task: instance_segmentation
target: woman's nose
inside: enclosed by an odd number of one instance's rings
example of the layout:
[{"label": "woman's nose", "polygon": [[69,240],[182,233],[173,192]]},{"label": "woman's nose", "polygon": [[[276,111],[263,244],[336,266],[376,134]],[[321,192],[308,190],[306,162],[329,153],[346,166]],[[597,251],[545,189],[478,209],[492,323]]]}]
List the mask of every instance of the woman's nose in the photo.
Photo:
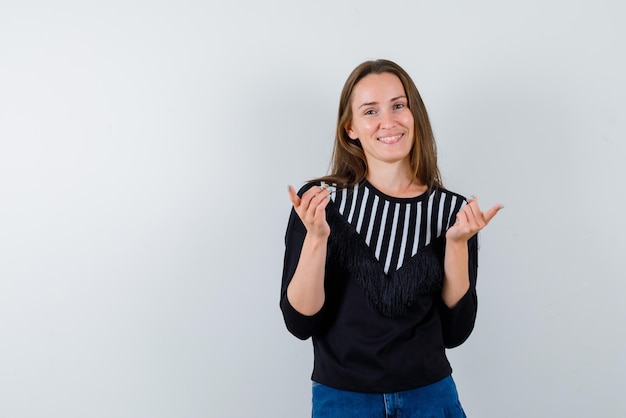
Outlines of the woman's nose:
[{"label": "woman's nose", "polygon": [[395,126],[395,122],[394,115],[389,111],[385,111],[380,113],[381,118],[380,119],[380,124],[382,128],[387,128],[387,129]]}]

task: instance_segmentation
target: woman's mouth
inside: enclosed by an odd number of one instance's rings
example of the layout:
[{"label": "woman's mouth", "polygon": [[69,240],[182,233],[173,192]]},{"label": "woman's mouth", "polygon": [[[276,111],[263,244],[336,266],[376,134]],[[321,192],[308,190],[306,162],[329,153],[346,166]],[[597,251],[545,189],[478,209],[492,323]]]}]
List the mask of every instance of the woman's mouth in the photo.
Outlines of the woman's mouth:
[{"label": "woman's mouth", "polygon": [[393,144],[397,142],[402,138],[403,134],[398,134],[396,135],[381,137],[376,138],[381,142],[385,143],[386,144]]}]

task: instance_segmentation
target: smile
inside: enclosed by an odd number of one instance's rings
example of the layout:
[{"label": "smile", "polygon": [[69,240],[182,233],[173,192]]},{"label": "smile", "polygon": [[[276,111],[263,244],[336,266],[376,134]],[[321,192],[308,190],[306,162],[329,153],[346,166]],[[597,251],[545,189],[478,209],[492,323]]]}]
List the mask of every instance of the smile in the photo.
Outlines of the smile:
[{"label": "smile", "polygon": [[378,140],[386,144],[393,144],[397,142],[401,139],[404,134],[398,134],[398,135],[383,137],[378,137]]}]

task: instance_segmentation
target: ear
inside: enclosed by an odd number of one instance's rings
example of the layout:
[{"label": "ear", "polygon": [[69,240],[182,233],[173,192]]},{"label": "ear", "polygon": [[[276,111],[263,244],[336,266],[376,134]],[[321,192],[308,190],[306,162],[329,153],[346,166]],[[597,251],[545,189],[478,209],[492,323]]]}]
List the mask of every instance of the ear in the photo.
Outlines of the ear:
[{"label": "ear", "polygon": [[348,135],[351,139],[356,140],[358,139],[358,135],[356,133],[352,128],[352,126],[351,122],[348,122],[344,127],[345,130]]}]

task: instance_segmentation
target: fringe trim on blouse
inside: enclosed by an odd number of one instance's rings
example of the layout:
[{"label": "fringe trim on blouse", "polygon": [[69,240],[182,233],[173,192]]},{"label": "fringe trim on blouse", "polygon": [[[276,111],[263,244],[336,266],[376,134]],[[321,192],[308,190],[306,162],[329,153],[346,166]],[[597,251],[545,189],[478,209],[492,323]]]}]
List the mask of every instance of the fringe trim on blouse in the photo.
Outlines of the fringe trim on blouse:
[{"label": "fringe trim on blouse", "polygon": [[420,250],[397,270],[389,274],[385,273],[383,267],[374,255],[371,249],[364,241],[352,225],[346,222],[338,211],[331,207],[327,212],[327,220],[331,229],[329,240],[329,255],[345,268],[362,287],[371,306],[382,315],[389,318],[401,315],[408,311],[412,303],[416,301],[420,296],[440,294],[443,286],[443,261],[445,240],[443,235],[435,239],[428,245]]}]

